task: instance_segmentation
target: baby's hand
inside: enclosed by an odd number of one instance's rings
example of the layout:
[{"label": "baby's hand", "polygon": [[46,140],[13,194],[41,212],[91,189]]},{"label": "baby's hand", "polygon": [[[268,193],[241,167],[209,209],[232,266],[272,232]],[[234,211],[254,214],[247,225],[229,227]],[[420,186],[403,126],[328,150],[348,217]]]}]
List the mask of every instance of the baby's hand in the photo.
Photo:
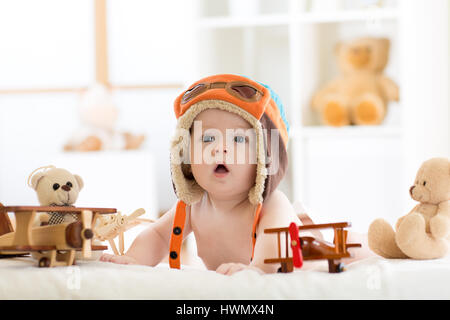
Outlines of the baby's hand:
[{"label": "baby's hand", "polygon": [[260,269],[256,267],[247,265],[240,263],[224,263],[219,266],[216,270],[217,273],[227,275],[231,275],[237,272],[244,270],[252,270],[256,271],[261,274],[265,273]]},{"label": "baby's hand", "polygon": [[105,253],[105,254],[102,255],[99,260],[105,262],[110,262],[120,264],[138,264],[138,263],[135,259],[125,255],[119,256]]}]

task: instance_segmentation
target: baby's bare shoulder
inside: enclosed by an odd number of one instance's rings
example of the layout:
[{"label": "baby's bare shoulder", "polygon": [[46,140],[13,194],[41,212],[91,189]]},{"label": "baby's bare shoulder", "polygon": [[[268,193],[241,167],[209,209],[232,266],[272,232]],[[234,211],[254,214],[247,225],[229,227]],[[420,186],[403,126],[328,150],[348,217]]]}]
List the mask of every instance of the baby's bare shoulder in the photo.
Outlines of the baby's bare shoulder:
[{"label": "baby's bare shoulder", "polygon": [[264,226],[279,225],[287,225],[291,222],[295,222],[298,223],[298,218],[293,207],[291,203],[287,197],[283,192],[279,190],[275,190],[266,200],[263,204],[262,214],[261,217],[260,224]]},{"label": "baby's bare shoulder", "polygon": [[272,192],[268,198],[266,200],[263,205],[264,208],[270,208],[268,209],[276,208],[280,206],[285,206],[289,207],[293,209],[291,202],[289,200],[285,194],[281,191],[277,189],[276,190]]}]

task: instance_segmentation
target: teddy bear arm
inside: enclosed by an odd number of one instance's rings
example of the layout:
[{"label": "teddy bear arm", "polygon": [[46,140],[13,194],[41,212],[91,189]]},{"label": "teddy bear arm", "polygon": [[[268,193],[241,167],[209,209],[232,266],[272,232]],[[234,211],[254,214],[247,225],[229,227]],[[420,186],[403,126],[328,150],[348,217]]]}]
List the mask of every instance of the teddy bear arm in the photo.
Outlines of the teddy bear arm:
[{"label": "teddy bear arm", "polygon": [[448,249],[448,243],[443,239],[439,239],[426,232],[426,219],[420,212],[414,212],[410,215],[406,216],[399,229],[396,235],[395,241],[401,251],[411,258],[416,259],[434,259],[439,258],[445,255]]},{"label": "teddy bear arm", "polygon": [[400,226],[405,217],[414,213],[419,205],[416,205],[409,213],[404,216],[403,216],[399,218],[398,219],[396,223],[395,228],[396,232],[398,232]]},{"label": "teddy bear arm", "polygon": [[437,214],[444,215],[450,218],[450,200],[442,202],[438,205],[438,210]]},{"label": "teddy bear arm", "polygon": [[446,201],[438,204],[438,210],[435,216],[430,219],[430,231],[432,235],[436,238],[445,238],[449,237],[450,233],[450,201]]},{"label": "teddy bear arm", "polygon": [[400,227],[401,223],[405,217],[405,216],[401,217],[397,220],[395,227],[396,233],[399,229],[399,225]]},{"label": "teddy bear arm", "polygon": [[379,79],[379,85],[385,97],[390,101],[398,101],[399,99],[399,89],[397,85],[394,81],[387,77],[383,76],[382,75]]}]

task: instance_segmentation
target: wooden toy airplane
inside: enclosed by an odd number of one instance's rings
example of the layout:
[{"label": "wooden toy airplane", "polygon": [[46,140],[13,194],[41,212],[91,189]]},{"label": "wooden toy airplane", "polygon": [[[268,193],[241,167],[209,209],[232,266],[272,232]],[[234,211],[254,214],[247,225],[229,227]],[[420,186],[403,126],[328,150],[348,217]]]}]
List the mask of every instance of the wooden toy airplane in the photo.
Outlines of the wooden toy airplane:
[{"label": "wooden toy airplane", "polygon": [[[115,255],[123,255],[125,246],[124,243],[124,232],[142,223],[150,223],[155,222],[152,220],[139,218],[139,216],[145,214],[145,210],[141,208],[136,210],[129,215],[122,215],[120,211],[116,215],[102,216],[99,219],[99,223],[95,229],[94,233],[96,238],[102,241],[108,241]],[[114,240],[117,236],[119,239],[119,250],[117,249]]]},{"label": "wooden toy airplane", "polygon": [[[0,202],[0,255],[21,255],[33,253],[33,257],[37,259],[39,267],[50,267],[64,265],[69,266],[75,263],[75,251],[82,251],[83,258],[89,258],[91,255],[91,250],[106,250],[107,246],[101,246],[91,245],[91,240],[94,235],[92,228],[98,215],[115,213],[117,209],[107,208],[83,208],[60,206],[52,206],[48,207],[42,206],[3,206]],[[37,212],[52,212],[73,213],[81,215],[81,221],[77,221],[72,223],[66,223],[33,227],[32,225]],[[16,220],[16,230],[14,230],[8,216],[7,212],[14,212]]]},{"label": "wooden toy airplane", "polygon": [[[360,243],[346,243],[348,231],[343,229],[352,226],[347,222],[339,222],[341,223],[313,224],[298,226],[292,222],[289,227],[283,228],[272,228],[263,230],[265,234],[273,233],[277,233],[278,249],[278,258],[265,259],[263,263],[279,263],[282,265],[278,272],[292,272],[294,267],[301,268],[304,260],[328,260],[328,268],[330,273],[339,273],[344,271],[344,266],[339,259],[346,258],[353,256],[346,249],[354,247],[361,247]],[[333,244],[329,243],[318,237],[313,237],[307,236],[303,237],[299,237],[299,231],[324,229],[327,228],[334,228],[334,239]],[[282,257],[281,250],[281,233],[285,234],[285,253]],[[292,256],[289,256],[289,248],[291,246]],[[290,242],[288,240],[289,236]]]}]

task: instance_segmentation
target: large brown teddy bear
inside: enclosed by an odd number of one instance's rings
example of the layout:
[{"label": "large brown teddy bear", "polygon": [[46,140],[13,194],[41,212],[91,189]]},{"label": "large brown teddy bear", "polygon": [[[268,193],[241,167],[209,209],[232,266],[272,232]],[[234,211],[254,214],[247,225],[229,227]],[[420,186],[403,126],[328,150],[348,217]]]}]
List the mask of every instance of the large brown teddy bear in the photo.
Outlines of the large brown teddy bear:
[{"label": "large brown teddy bear", "polygon": [[351,124],[362,125],[376,125],[381,123],[386,116],[388,101],[398,101],[399,97],[398,86],[390,79],[382,74],[388,61],[390,42],[387,38],[362,38],[346,43],[339,43],[336,47],[336,54],[341,75],[318,91],[313,97],[311,103],[312,107],[318,114],[320,119],[323,124],[337,127]]},{"label": "large brown teddy bear", "polygon": [[423,163],[417,174],[415,182],[410,191],[411,197],[415,200],[420,202],[412,211],[405,216],[397,220],[396,233],[384,219],[377,219],[369,226],[368,239],[370,249],[379,255],[388,258],[436,259],[448,254],[450,242],[450,160],[446,158],[433,158]]}]

